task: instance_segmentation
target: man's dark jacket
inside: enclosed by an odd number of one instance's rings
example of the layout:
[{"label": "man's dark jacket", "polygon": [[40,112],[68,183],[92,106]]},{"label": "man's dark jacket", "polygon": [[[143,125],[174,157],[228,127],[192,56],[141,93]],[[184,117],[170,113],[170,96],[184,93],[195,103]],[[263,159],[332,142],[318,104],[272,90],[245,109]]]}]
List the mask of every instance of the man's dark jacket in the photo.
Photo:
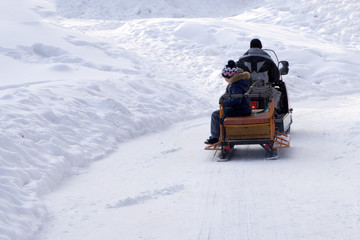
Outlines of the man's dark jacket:
[{"label": "man's dark jacket", "polygon": [[280,75],[278,67],[267,53],[263,50],[259,48],[250,48],[243,56],[239,58],[238,62],[236,63],[237,67],[241,68],[245,71],[250,72],[252,81],[260,80],[264,80],[266,82],[274,83],[280,80]]}]

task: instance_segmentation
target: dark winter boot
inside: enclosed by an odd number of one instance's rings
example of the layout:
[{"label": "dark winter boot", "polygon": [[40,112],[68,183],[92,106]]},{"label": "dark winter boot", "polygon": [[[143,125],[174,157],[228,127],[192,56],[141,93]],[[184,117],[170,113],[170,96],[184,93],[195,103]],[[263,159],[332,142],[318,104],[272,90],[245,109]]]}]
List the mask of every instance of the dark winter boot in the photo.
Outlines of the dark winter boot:
[{"label": "dark winter boot", "polygon": [[210,137],[203,143],[208,144],[210,145],[218,142],[218,138],[214,138]]}]

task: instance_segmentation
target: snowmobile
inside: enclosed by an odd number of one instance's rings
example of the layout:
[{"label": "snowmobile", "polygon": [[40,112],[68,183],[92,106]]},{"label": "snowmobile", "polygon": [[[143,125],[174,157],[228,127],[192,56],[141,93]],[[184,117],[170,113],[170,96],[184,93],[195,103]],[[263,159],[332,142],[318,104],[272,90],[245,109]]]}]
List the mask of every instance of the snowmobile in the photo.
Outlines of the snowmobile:
[{"label": "snowmobile", "polygon": [[[220,107],[220,140],[216,143],[208,146],[204,149],[211,150],[220,151],[219,160],[229,160],[236,145],[246,145],[259,144],[265,151],[265,159],[278,159],[278,149],[290,147],[290,127],[292,123],[292,110],[289,105],[288,95],[285,82],[283,81],[282,76],[287,74],[289,70],[289,63],[286,61],[279,61],[276,54],[273,50],[264,49],[272,58],[279,68],[280,75],[280,79],[274,83],[266,83],[260,80],[254,81],[247,92],[243,94],[225,94],[221,96],[219,101]],[[235,117],[225,117],[222,104],[225,99],[232,98],[241,98],[245,96],[250,98],[252,113],[250,116]]]}]

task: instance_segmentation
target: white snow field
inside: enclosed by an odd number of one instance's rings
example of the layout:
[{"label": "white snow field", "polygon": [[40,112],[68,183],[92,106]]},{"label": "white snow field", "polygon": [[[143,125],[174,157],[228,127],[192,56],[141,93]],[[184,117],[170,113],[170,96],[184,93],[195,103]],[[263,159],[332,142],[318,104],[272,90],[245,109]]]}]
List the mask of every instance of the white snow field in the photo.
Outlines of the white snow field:
[{"label": "white snow field", "polygon": [[[0,2],[0,129],[0,240],[170,240],[236,240],[321,240],[360,240],[360,3],[356,0],[211,0],[136,0],[14,0]],[[219,73],[230,58],[236,60],[248,49],[251,38],[261,38],[264,47],[275,50],[280,59],[290,61],[290,72],[284,79],[288,88],[294,120],[291,130],[291,148],[280,150],[278,161],[264,160],[264,150],[258,146],[239,146],[230,162],[217,162],[213,151],[205,151],[203,142],[209,136],[211,111],[218,109],[218,100],[226,86]]]}]

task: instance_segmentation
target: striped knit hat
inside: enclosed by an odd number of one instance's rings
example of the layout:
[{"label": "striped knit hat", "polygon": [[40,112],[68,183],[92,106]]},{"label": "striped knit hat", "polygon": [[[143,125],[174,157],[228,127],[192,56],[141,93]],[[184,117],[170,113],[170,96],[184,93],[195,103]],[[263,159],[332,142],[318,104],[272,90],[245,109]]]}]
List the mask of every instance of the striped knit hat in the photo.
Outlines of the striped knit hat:
[{"label": "striped knit hat", "polygon": [[238,69],[236,66],[235,62],[233,60],[229,60],[227,65],[223,68],[222,72],[222,76],[225,78],[230,78],[237,73]]}]

